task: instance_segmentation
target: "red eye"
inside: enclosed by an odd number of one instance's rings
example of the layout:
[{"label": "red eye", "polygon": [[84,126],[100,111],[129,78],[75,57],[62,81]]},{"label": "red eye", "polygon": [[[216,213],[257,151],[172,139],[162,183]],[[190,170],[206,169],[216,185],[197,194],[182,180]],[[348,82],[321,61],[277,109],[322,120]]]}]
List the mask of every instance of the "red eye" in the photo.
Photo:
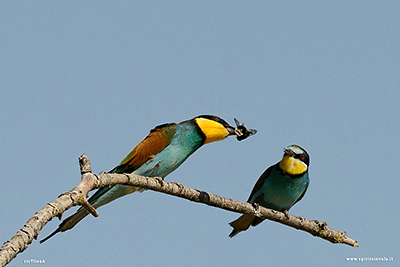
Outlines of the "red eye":
[{"label": "red eye", "polygon": [[300,157],[301,160],[305,159],[305,155],[303,154],[301,154]]}]

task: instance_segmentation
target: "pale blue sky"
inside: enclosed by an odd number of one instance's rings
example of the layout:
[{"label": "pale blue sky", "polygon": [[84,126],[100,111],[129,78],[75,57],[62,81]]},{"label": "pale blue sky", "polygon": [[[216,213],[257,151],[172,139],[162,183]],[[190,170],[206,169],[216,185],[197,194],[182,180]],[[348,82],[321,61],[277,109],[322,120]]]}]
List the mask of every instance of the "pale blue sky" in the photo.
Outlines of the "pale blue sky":
[{"label": "pale blue sky", "polygon": [[[125,197],[99,209],[99,218],[88,217],[70,231],[58,235],[41,245],[36,240],[9,265],[22,266],[25,259],[44,259],[47,266],[189,266],[293,266],[297,265],[344,266],[357,264],[346,262],[346,257],[394,257],[394,262],[399,261],[398,255],[399,165],[395,152],[399,151],[400,109],[400,3],[396,1],[278,1],[102,1],[3,1],[0,10],[0,73],[1,151],[2,186],[0,190],[0,243],[9,240],[33,214],[62,193],[71,189],[80,182],[78,158],[84,152],[90,157],[94,173],[110,170],[156,125],[168,122],[179,122],[203,114],[217,115],[232,123],[235,116],[247,126],[258,130],[257,135],[241,142],[233,138],[204,146],[165,179],[245,202],[259,176],[266,168],[280,160],[285,146],[295,143],[305,148],[311,156],[309,188],[303,200],[291,209],[292,214],[328,222],[328,226],[343,231],[361,243],[358,249],[332,243],[268,220],[231,239],[229,223],[240,215],[150,191]],[[38,236],[43,238],[57,227],[59,221],[55,218]]]}]

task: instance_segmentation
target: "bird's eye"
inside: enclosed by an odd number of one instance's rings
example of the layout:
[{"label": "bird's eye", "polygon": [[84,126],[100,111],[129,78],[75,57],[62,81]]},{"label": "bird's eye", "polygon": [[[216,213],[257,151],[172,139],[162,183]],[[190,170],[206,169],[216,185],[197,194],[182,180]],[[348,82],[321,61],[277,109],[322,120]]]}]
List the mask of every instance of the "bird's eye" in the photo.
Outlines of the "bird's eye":
[{"label": "bird's eye", "polygon": [[302,154],[299,156],[301,160],[304,160],[305,159],[305,155],[303,154]]}]

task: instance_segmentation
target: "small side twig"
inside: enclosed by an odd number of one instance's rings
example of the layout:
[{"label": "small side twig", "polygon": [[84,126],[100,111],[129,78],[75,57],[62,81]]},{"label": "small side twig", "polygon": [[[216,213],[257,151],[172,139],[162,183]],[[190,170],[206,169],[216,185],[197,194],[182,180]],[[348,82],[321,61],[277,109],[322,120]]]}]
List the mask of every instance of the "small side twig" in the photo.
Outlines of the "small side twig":
[{"label": "small side twig", "polygon": [[0,266],[4,266],[10,262],[19,253],[23,252],[34,239],[36,239],[39,233],[44,226],[55,217],[61,218],[63,212],[76,205],[81,205],[87,209],[92,215],[96,217],[100,214],[88,203],[87,198],[89,191],[95,188],[99,180],[91,172],[90,160],[84,153],[79,159],[81,169],[82,179],[78,186],[66,193],[62,194],[55,200],[49,203],[42,209],[35,213],[35,215],[25,223],[24,227],[17,232],[14,237],[4,243],[0,250]]}]

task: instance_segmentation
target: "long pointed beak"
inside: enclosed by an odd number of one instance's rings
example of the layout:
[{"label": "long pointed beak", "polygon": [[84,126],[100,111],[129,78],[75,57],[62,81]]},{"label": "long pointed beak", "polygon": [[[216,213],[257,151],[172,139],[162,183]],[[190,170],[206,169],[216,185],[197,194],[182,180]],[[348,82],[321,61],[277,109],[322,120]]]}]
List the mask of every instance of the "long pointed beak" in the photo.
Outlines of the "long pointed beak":
[{"label": "long pointed beak", "polygon": [[236,135],[235,128],[229,125],[229,126],[226,127],[227,131],[228,129],[229,135]]},{"label": "long pointed beak", "polygon": [[284,154],[288,156],[294,156],[295,154],[295,152],[291,149],[287,147],[285,148],[284,149]]}]

